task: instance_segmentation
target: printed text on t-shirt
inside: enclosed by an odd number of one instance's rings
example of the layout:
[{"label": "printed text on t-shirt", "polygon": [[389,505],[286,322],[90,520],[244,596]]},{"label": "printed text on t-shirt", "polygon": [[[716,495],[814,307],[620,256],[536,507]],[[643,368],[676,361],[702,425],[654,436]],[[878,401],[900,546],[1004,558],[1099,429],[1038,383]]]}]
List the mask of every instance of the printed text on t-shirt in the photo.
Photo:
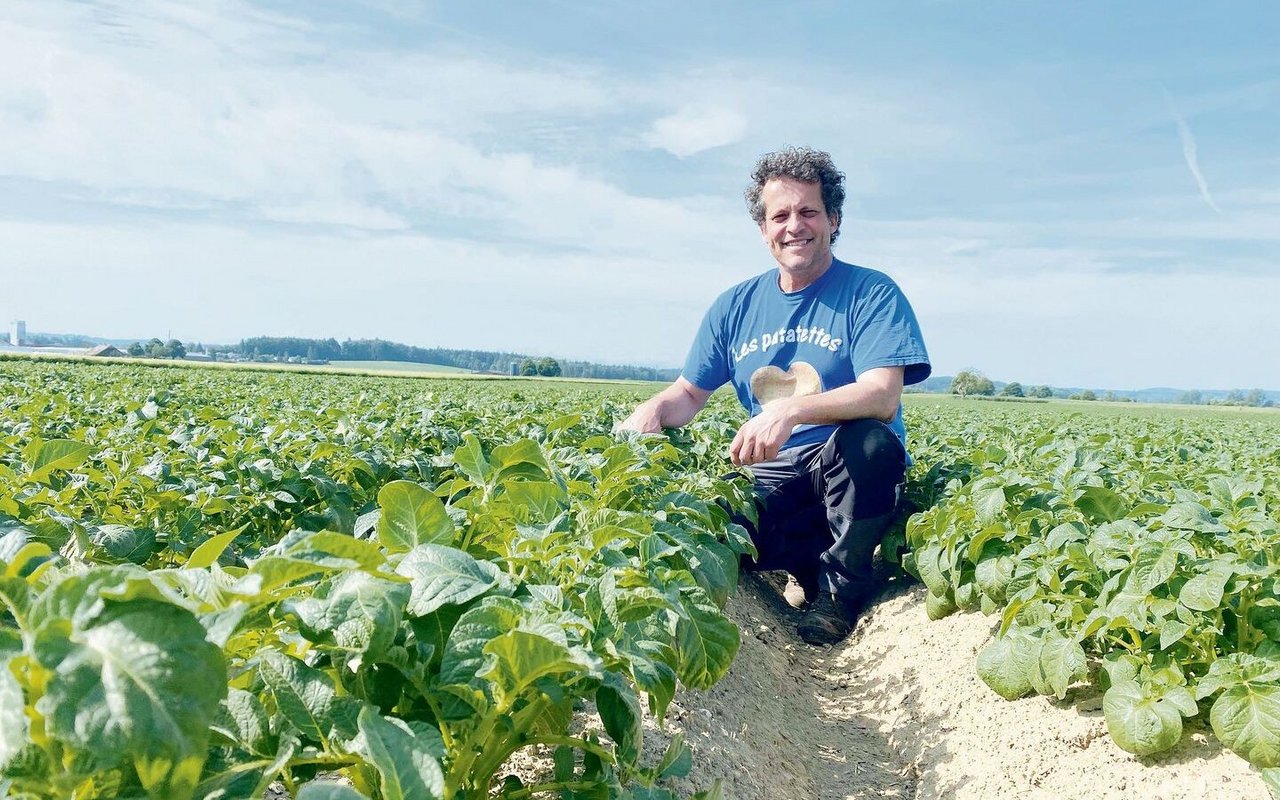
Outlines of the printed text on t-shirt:
[{"label": "printed text on t-shirt", "polygon": [[805,343],[824,348],[833,353],[842,345],[843,339],[833,338],[823,327],[803,327],[798,326],[791,328],[780,328],[776,331],[764,333],[734,347],[733,355],[736,364],[752,352],[767,352],[770,348],[783,343]]}]

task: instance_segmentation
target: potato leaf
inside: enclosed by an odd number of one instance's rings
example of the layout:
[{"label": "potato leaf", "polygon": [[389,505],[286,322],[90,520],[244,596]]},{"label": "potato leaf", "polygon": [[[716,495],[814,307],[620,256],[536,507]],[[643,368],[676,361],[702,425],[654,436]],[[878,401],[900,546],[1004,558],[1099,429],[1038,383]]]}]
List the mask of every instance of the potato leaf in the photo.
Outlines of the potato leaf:
[{"label": "potato leaf", "polygon": [[37,642],[36,656],[55,673],[44,696],[37,701],[37,709],[47,717],[50,734],[107,762],[130,760],[145,788],[154,795],[185,796],[193,790],[206,757],[209,727],[227,690],[226,665],[219,649],[205,640],[205,630],[187,610],[148,600],[133,600],[117,604],[69,643],[46,637]]},{"label": "potato leaf", "polygon": [[382,488],[377,496],[382,512],[376,523],[378,540],[391,552],[403,552],[422,544],[452,545],[456,533],[454,524],[441,501],[425,487],[410,481],[393,481]]},{"label": "potato leaf", "polygon": [[405,607],[409,600],[411,589],[408,584],[382,580],[362,571],[343,573],[321,584],[310,597],[292,604],[292,608],[299,617],[301,632],[314,642],[330,641],[339,648],[364,654],[371,659],[379,658],[395,640]]},{"label": "potato leaf", "polygon": [[439,763],[417,739],[408,726],[390,721],[368,706],[361,711],[358,722],[359,730],[363,737],[365,752],[379,773],[382,800],[442,800],[445,796],[444,776]]},{"label": "potato leaf", "polygon": [[449,547],[431,544],[421,544],[410,551],[396,568],[396,573],[410,580],[411,595],[407,605],[408,613],[415,616],[425,616],[448,604],[459,605],[479,597],[500,583],[501,572],[492,562],[478,560],[466,552]]},{"label": "potato leaf", "polygon": [[1210,713],[1210,722],[1216,736],[1232,750],[1255,766],[1265,768],[1280,767],[1280,684],[1244,682],[1225,690],[1213,704]]},{"label": "potato leaf", "polygon": [[740,634],[737,626],[725,618],[700,588],[680,595],[683,612],[676,623],[676,645],[679,661],[677,672],[682,683],[693,689],[707,689],[716,683],[728,670],[740,644]]},{"label": "potato leaf", "polygon": [[1003,698],[1010,700],[1025,696],[1033,691],[1032,672],[1036,665],[1037,659],[1033,644],[1026,636],[1015,634],[996,637],[977,654],[976,671],[985,684]]},{"label": "potato leaf", "polygon": [[615,673],[610,673],[596,692],[596,705],[606,731],[615,743],[617,756],[621,765],[627,767],[635,765],[639,757],[643,737],[642,716],[638,700],[632,687]]},{"label": "potato leaf", "polygon": [[274,698],[278,712],[302,734],[318,742],[326,741],[332,725],[331,717],[335,698],[333,682],[324,672],[308,666],[299,660],[274,650],[266,650],[258,654],[258,672]]},{"label": "potato leaf", "polygon": [[[1182,720],[1188,698],[1167,699],[1160,693],[1135,681],[1122,681],[1113,684],[1104,695],[1103,710],[1109,734],[1123,750],[1139,755],[1149,755],[1170,749],[1180,741],[1183,729]],[[1191,699],[1190,708],[1194,711],[1195,703]]]},{"label": "potato leaf", "polygon": [[66,439],[56,439],[46,441],[34,440],[27,464],[29,473],[28,479],[34,482],[45,482],[55,471],[77,469],[87,460],[93,451],[93,447],[82,442]]},{"label": "potato leaf", "polygon": [[1083,679],[1087,673],[1085,654],[1080,644],[1074,640],[1062,636],[1054,629],[1040,637],[1036,661],[1031,672],[1031,683],[1039,694],[1053,695],[1060,699],[1064,698],[1068,687],[1074,682]]}]

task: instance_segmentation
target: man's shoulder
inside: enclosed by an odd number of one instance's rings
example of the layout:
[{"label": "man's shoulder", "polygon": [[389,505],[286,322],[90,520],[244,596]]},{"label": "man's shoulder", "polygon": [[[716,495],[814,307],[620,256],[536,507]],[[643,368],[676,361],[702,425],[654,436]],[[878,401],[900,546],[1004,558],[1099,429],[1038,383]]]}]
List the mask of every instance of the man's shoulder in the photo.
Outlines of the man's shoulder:
[{"label": "man's shoulder", "polygon": [[834,259],[832,264],[833,276],[839,281],[867,287],[879,285],[897,287],[896,282],[886,273],[880,270]]}]

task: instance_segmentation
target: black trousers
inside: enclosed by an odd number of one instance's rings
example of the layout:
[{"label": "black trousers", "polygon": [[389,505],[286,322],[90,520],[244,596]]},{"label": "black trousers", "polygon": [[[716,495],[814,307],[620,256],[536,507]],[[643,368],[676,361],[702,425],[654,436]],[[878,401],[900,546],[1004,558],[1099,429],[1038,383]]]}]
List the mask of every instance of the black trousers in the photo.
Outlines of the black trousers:
[{"label": "black trousers", "polygon": [[755,563],[745,566],[761,570],[784,569],[796,575],[812,575],[816,566],[820,588],[848,602],[860,603],[872,589],[872,556],[897,507],[902,493],[907,457],[902,443],[888,426],[876,420],[863,419],[841,424],[827,441],[786,449],[774,460],[749,466],[754,481],[759,518],[759,527],[748,525],[759,553]]}]

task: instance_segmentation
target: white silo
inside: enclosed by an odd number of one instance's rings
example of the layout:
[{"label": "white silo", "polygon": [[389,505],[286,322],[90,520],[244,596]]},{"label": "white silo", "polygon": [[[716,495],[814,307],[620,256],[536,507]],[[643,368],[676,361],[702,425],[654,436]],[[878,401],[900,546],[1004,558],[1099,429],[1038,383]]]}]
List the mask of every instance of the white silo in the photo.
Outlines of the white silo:
[{"label": "white silo", "polygon": [[26,325],[24,320],[14,320],[11,322],[9,339],[12,346],[20,346],[26,341]]}]

